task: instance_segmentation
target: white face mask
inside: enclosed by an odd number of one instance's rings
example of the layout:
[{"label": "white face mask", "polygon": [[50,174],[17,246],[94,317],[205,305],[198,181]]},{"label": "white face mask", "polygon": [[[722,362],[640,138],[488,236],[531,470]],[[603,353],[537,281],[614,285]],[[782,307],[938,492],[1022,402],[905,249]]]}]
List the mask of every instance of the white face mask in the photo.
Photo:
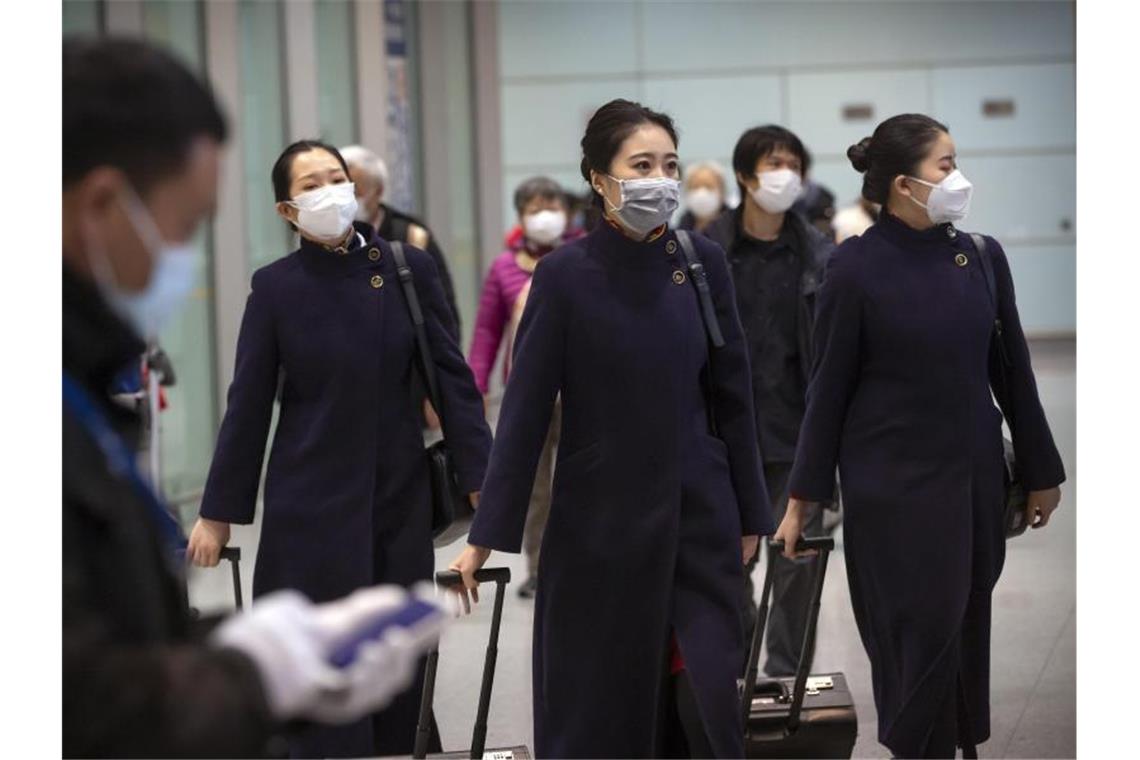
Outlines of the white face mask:
[{"label": "white face mask", "polygon": [[936,184],[914,177],[908,178],[932,188],[925,205],[912,195],[911,200],[925,209],[930,220],[935,224],[960,222],[967,216],[971,202],[973,186],[959,170],[954,170],[940,182]]},{"label": "white face mask", "polygon": [[685,198],[685,206],[699,219],[704,219],[712,216],[718,212],[723,204],[719,193],[711,189],[702,187],[689,191]]},{"label": "white face mask", "polygon": [[776,214],[784,213],[794,204],[802,189],[802,179],[799,173],[791,169],[785,168],[776,170],[766,171],[757,173],[759,183],[756,189],[750,192],[753,200],[763,209],[769,213]]},{"label": "white face mask", "polygon": [[620,206],[615,206],[605,199],[611,210],[621,223],[634,234],[643,237],[656,228],[667,222],[679,206],[680,188],[680,180],[664,177],[642,178],[621,180],[606,174],[613,181],[619,183],[621,202]]},{"label": "white face mask", "polygon": [[131,189],[131,196],[123,206],[128,218],[152,259],[152,270],[147,284],[141,292],[126,292],[118,284],[106,252],[100,245],[89,243],[92,267],[99,290],[112,309],[131,325],[139,336],[145,339],[155,338],[183,304],[193,289],[196,269],[195,257],[196,249],[192,243],[173,244],[164,241],[152,216],[141,199]]},{"label": "white face mask", "polygon": [[561,238],[567,226],[567,218],[565,212],[558,210],[548,210],[540,211],[527,215],[523,219],[523,226],[526,237],[530,240],[540,245],[551,245]]},{"label": "white face mask", "polygon": [[353,182],[326,185],[297,195],[290,203],[298,209],[297,226],[311,237],[321,240],[334,240],[343,237],[355,218],[358,208]]}]

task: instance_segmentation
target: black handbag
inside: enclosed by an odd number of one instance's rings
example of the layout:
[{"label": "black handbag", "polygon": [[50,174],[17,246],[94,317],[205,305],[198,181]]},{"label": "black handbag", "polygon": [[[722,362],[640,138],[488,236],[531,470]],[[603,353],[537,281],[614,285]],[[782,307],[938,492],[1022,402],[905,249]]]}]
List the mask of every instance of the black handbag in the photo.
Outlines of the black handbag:
[{"label": "black handbag", "polygon": [[[1012,430],[1014,425],[1012,401],[1009,397],[1007,371],[1012,366],[1005,341],[999,307],[998,294],[992,263],[985,238],[978,233],[971,233],[985,277],[990,298],[996,312],[991,339],[989,361],[998,367],[999,382],[993,390]],[[1006,539],[1021,535],[1028,527],[1026,516],[1028,493],[1021,481],[1013,445],[1011,441],[1003,436],[1004,464],[1003,470],[1005,491],[1004,508],[1004,529]]]},{"label": "black handbag", "polygon": [[[432,499],[432,528],[433,542],[436,547],[447,546],[467,533],[475,511],[467,495],[460,488],[446,440],[441,440],[426,448]],[[430,401],[442,423],[445,415],[435,373],[435,367],[426,333],[423,313],[415,287],[413,273],[407,262],[401,243],[397,241],[390,242],[414,328],[419,368],[426,384]]]}]

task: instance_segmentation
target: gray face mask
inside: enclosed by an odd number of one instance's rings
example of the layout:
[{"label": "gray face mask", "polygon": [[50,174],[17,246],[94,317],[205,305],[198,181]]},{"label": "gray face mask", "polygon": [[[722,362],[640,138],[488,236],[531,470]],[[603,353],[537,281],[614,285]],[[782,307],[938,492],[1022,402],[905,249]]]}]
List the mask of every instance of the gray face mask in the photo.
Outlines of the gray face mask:
[{"label": "gray face mask", "polygon": [[615,206],[605,199],[606,204],[621,223],[635,235],[643,237],[654,229],[667,222],[679,206],[680,190],[680,180],[666,177],[643,178],[622,180],[606,175],[619,185],[621,196],[621,205]]}]

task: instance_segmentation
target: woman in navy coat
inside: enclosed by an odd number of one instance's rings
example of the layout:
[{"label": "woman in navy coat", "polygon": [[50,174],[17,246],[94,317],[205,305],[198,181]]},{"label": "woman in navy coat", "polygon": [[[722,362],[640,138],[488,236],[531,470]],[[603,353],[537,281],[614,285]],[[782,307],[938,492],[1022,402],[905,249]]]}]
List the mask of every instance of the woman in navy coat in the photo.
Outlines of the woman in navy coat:
[{"label": "woman in navy coat", "polygon": [[[854,613],[871,665],[880,741],[901,757],[954,757],[956,744],[966,748],[989,738],[989,650],[991,593],[1005,560],[1002,414],[1009,420],[1023,482],[1029,491],[1028,522],[1042,528],[1059,502],[1063,468],[1040,403],[1016,305],[1009,264],[998,242],[987,237],[988,254],[976,250],[969,235],[953,227],[967,212],[972,187],[957,169],[954,144],[944,126],[923,115],[904,115],[890,119],[848,153],[856,169],[865,173],[863,197],[885,206],[881,219],[861,236],[847,240],[832,256],[818,300],[815,332],[816,358],[790,488],[792,499],[777,536],[793,543],[801,532],[805,504],[829,498],[838,464],[843,497],[845,554]],[[993,402],[999,367],[990,363],[996,311],[979,258],[991,256],[1003,342],[1012,362],[1000,412]]]},{"label": "woman in navy coat", "polygon": [[[773,529],[756,439],[748,360],[723,249],[697,235],[692,238],[707,270],[717,318],[728,345],[711,349],[676,236],[664,224],[677,206],[678,178],[675,131],[669,117],[620,99],[604,106],[591,118],[583,142],[582,172],[605,207],[605,221],[587,237],[549,253],[538,266],[516,339],[515,360],[505,394],[482,499],[465,550],[453,565],[474,589],[473,573],[493,550],[519,552],[530,492],[555,398],[561,392],[562,427],[549,521],[544,537],[536,601],[533,655],[535,747],[539,757],[643,757],[664,755],[674,701],[669,689],[671,642],[675,640],[687,669],[683,685],[695,699],[703,730],[686,735],[691,752],[726,757],[742,756],[742,731],[736,684],[743,660],[743,636],[738,601],[744,560],[754,554],[759,536]],[[710,433],[710,416],[715,419],[719,435]]]},{"label": "woman in navy coat", "polygon": [[[364,223],[352,224],[356,202],[343,159],[333,147],[306,140],[288,147],[272,170],[279,214],[300,229],[300,249],[255,272],[240,332],[233,381],[202,503],[188,552],[198,564],[213,565],[233,523],[252,522],[275,398],[281,405],[265,480],[264,511],[253,589],[255,597],[283,587],[300,590],[316,603],[341,597],[358,588],[380,583],[408,584],[431,578],[433,567],[430,490],[420,418],[411,392],[416,353],[412,324],[389,244]],[[423,307],[444,406],[444,429],[462,488],[474,498],[483,479],[490,443],[481,396],[451,331],[452,318],[433,261],[423,251],[405,246]],[[404,694],[374,719],[339,727],[312,726],[290,743],[293,756],[335,757],[408,753],[413,749],[419,687]]]}]

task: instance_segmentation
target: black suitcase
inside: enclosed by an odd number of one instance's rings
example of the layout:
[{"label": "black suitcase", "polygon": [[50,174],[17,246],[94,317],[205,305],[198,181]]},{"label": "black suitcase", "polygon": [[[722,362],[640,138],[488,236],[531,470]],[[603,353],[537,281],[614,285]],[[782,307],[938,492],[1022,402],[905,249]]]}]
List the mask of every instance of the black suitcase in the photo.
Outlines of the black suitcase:
[{"label": "black suitcase", "polygon": [[[429,755],[433,758],[485,758],[489,760],[528,760],[532,757],[526,745],[485,749],[488,716],[494,676],[497,660],[497,649],[504,597],[511,576],[509,568],[494,568],[479,570],[474,577],[480,583],[496,583],[496,590],[490,632],[482,676],[482,683],[470,750],[446,752]],[[413,758],[426,758],[431,728],[431,716],[438,660],[438,647],[429,654],[426,665],[420,712],[417,727]],[[436,585],[444,588],[461,584],[461,575],[454,571],[446,571],[435,574]]]},{"label": "black suitcase", "polygon": [[794,677],[758,679],[758,660],[769,609],[775,556],[783,550],[782,542],[770,542],[767,547],[768,563],[744,680],[741,706],[745,723],[745,756],[749,758],[849,758],[852,754],[857,734],[857,717],[853,701],[843,673],[809,675],[828,558],[835,542],[829,538],[802,538],[797,549],[818,551],[814,566],[815,573],[804,640],[798,669]]}]

